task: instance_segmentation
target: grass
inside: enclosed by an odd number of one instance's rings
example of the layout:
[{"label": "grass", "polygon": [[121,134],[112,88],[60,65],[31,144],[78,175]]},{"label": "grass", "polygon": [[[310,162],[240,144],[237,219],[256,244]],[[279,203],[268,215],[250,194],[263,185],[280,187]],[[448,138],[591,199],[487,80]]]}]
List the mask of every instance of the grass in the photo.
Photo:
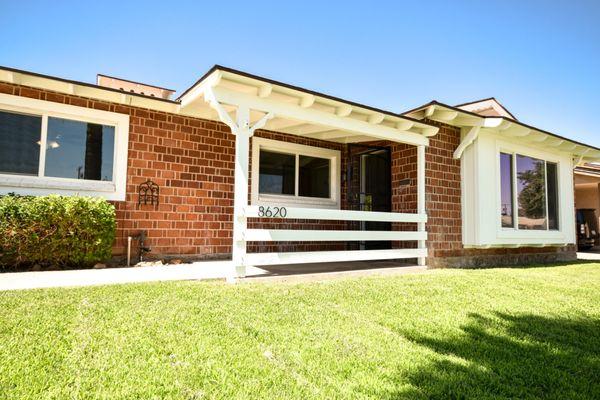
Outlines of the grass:
[{"label": "grass", "polygon": [[307,284],[245,284],[233,286],[217,282],[183,282],[9,292],[0,293],[0,398],[57,399],[101,398],[120,399],[288,398],[459,399],[536,398],[557,399],[600,398],[600,264],[582,264],[539,268],[466,271],[450,270],[386,278],[368,278]]}]

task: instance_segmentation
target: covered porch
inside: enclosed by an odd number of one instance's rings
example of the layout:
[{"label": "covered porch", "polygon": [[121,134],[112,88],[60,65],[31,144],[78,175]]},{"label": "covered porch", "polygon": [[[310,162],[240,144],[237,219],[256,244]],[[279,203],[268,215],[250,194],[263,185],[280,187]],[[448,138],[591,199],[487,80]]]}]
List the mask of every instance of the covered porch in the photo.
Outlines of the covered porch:
[{"label": "covered porch", "polygon": [[[376,260],[415,259],[424,266],[427,258],[425,194],[425,150],[429,143],[429,138],[437,133],[437,127],[393,113],[217,66],[181,96],[181,113],[201,114],[210,119],[218,119],[227,125],[235,136],[232,256],[231,280],[246,276],[248,266]],[[365,154],[374,154],[390,145],[413,148],[415,156],[406,159],[414,165],[415,207],[409,212],[399,212],[400,207],[377,208],[371,195],[365,192],[365,180],[375,185],[379,170],[365,167],[369,159]],[[267,134],[254,135],[258,132],[272,132],[304,140],[282,146]],[[400,183],[390,181],[384,185],[390,194]],[[348,152],[348,146],[364,146],[367,151]],[[315,147],[316,141],[332,145]],[[352,175],[350,165],[356,170]],[[413,242],[404,247],[403,242]]]}]

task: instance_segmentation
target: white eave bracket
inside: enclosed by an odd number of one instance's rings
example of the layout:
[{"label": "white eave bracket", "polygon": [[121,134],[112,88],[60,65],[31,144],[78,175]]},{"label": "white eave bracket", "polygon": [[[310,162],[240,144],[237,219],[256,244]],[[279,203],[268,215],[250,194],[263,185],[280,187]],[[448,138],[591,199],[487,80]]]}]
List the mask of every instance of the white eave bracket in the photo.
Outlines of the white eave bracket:
[{"label": "white eave bracket", "polygon": [[[274,118],[274,114],[271,112],[266,113],[262,118],[257,121],[251,126],[247,117],[249,112],[248,106],[242,113],[246,115],[242,122],[238,117],[238,124],[233,120],[225,108],[217,100],[212,88],[207,88],[204,92],[205,100],[209,103],[211,107],[217,111],[220,120],[224,123],[229,126],[234,135],[245,134],[251,137],[257,129],[263,128],[270,119]],[[240,108],[245,106],[240,105],[238,108],[238,113],[240,113]]]},{"label": "white eave bracket", "polygon": [[469,145],[471,145],[477,138],[479,134],[481,126],[473,126],[465,136],[455,151],[453,155],[453,159],[460,159],[463,153]]},{"label": "white eave bracket", "polygon": [[589,147],[588,149],[585,149],[577,158],[575,164],[576,167],[584,165],[584,158],[586,154],[590,151]]}]

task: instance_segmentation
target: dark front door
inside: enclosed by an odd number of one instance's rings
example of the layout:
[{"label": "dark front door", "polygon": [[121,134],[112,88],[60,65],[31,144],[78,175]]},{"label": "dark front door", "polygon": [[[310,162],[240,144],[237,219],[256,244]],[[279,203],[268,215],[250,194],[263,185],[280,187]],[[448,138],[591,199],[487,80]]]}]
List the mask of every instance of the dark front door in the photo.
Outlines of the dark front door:
[{"label": "dark front door", "polygon": [[[365,211],[372,211],[391,212],[391,162],[390,149],[386,147],[378,147],[358,145],[349,145],[348,192],[348,201],[351,209]],[[357,223],[355,229],[377,231],[391,231],[391,223],[366,221]],[[391,249],[391,241],[366,241],[358,244],[359,249]]]}]

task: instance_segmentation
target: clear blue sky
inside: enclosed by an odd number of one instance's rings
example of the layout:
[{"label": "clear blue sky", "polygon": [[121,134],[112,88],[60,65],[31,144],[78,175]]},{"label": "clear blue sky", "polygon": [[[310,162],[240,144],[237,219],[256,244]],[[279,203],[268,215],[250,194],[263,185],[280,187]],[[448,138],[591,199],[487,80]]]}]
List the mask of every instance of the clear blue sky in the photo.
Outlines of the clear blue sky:
[{"label": "clear blue sky", "polygon": [[93,6],[86,1],[0,1],[0,65],[94,83],[97,72],[182,90],[189,86],[214,64],[219,64],[393,111],[404,111],[434,99],[451,104],[494,96],[522,121],[600,147],[600,127],[596,122],[597,98],[600,94],[600,1],[417,1],[403,2],[263,1],[163,1],[159,2],[99,1]]}]

